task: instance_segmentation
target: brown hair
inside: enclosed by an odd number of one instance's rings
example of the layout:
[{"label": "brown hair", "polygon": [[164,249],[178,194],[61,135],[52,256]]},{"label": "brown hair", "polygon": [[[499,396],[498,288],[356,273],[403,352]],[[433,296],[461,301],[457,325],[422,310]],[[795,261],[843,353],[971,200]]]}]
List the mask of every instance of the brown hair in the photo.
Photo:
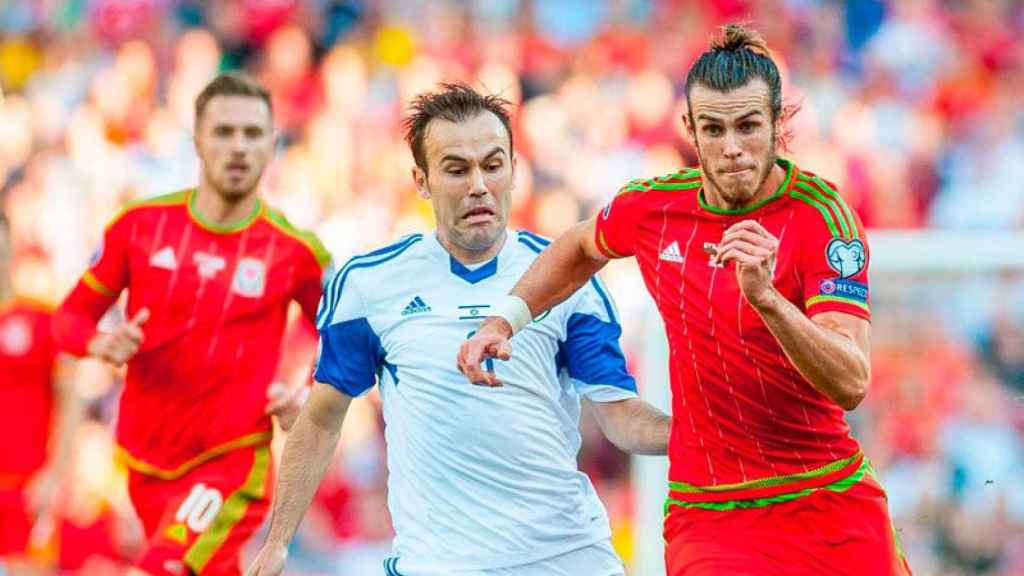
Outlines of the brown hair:
[{"label": "brown hair", "polygon": [[493,94],[483,95],[465,84],[451,83],[442,83],[440,91],[423,93],[417,96],[410,106],[410,112],[402,122],[406,141],[410,148],[417,166],[426,173],[428,168],[424,147],[426,130],[431,120],[438,118],[455,123],[470,119],[485,111],[493,113],[502,123],[508,133],[509,141],[509,154],[512,154],[512,146],[513,140],[509,109],[511,103],[505,99]]},{"label": "brown hair", "polygon": [[196,99],[195,104],[195,123],[199,122],[207,105],[211,99],[217,96],[238,96],[258,98],[265,102],[272,117],[273,112],[271,98],[268,90],[254,79],[246,74],[239,72],[221,73],[205,86]]},{"label": "brown hair", "polygon": [[725,92],[742,87],[755,78],[761,78],[769,88],[770,105],[773,122],[780,121],[783,126],[782,133],[775,135],[783,150],[792,136],[784,124],[799,110],[799,104],[784,105],[779,70],[763,37],[757,32],[734,23],[722,26],[720,36],[711,40],[709,49],[700,56],[690,69],[686,81],[685,92],[688,104],[692,85],[700,84],[716,91]]}]

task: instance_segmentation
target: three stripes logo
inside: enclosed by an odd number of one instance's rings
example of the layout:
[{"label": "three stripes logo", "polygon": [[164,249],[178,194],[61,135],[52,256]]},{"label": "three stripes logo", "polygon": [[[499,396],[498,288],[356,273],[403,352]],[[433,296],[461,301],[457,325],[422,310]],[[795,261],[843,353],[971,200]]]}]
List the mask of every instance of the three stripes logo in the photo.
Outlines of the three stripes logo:
[{"label": "three stripes logo", "polygon": [[666,247],[659,255],[659,259],[671,262],[680,263],[684,261],[677,241],[674,241]]},{"label": "three stripes logo", "polygon": [[402,311],[401,316],[405,317],[414,314],[429,312],[433,309],[424,302],[420,296],[417,296],[412,299]]}]

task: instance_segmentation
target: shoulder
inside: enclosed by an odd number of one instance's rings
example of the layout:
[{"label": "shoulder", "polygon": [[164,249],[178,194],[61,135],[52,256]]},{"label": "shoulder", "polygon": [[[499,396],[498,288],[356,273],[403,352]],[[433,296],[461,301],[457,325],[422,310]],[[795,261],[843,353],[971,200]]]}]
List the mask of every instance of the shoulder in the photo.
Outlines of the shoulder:
[{"label": "shoulder", "polygon": [[844,199],[833,182],[807,170],[795,170],[794,181],[790,187],[789,196],[795,203],[802,230],[806,233],[816,233],[833,238],[848,239],[863,239],[863,228],[857,215]]},{"label": "shoulder", "polygon": [[702,185],[702,174],[699,168],[683,168],[674,172],[649,178],[639,178],[631,180],[619,188],[613,201],[608,203],[601,215],[605,219],[614,216],[615,207],[631,212],[642,212],[659,208],[668,203],[674,203],[691,197],[696,202],[697,192]]},{"label": "shoulder", "polygon": [[120,223],[127,222],[145,215],[171,209],[186,207],[191,190],[182,190],[175,192],[136,200],[125,204],[115,217],[111,219],[106,228],[111,229]]},{"label": "shoulder", "polygon": [[639,178],[631,180],[622,186],[618,191],[618,195],[631,194],[631,193],[642,194],[653,192],[675,192],[700,189],[702,174],[700,168],[683,168],[671,173],[649,178]]},{"label": "shoulder", "polygon": [[321,267],[325,267],[330,264],[331,256],[315,233],[311,231],[300,229],[292,225],[280,211],[264,203],[263,217],[265,221],[278,232],[296,242],[309,252]]},{"label": "shoulder", "polygon": [[[380,294],[368,288],[373,285],[388,287],[408,281],[408,271],[403,265],[418,252],[416,248],[421,245],[423,234],[412,234],[404,237],[395,242],[369,252],[354,256],[339,268],[325,288],[317,324],[322,327],[325,320],[332,323],[339,315],[344,317],[355,316],[354,310],[360,310],[362,315],[372,306],[375,294]],[[367,288],[363,289],[360,284],[366,284]]]},{"label": "shoulder", "polygon": [[515,240],[527,253],[531,253],[535,256],[541,253],[547,246],[551,244],[551,240],[547,238],[524,229],[516,230],[515,236]]},{"label": "shoulder", "polygon": [[402,269],[407,262],[418,254],[418,249],[423,239],[423,234],[417,233],[404,236],[395,242],[365,253],[354,256],[342,265],[335,274],[330,284],[330,290],[340,292],[347,282],[352,282],[354,277],[367,277],[382,278],[397,271]]}]

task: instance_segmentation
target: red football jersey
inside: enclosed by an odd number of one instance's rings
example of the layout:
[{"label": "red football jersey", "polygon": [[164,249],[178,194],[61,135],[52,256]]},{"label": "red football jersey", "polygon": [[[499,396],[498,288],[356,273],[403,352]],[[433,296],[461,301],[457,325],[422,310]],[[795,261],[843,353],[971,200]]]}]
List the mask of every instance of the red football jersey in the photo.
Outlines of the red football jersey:
[{"label": "red football jersey", "polygon": [[330,258],[314,235],[293,228],[282,215],[260,202],[246,221],[229,228],[205,222],[194,209],[194,189],[151,199],[130,206],[109,224],[93,263],[58,312],[55,325],[60,344],[81,356],[95,331],[95,324],[124,288],[128,290],[126,315],[131,318],[144,306],[152,314],[143,327],[144,343],[129,363],[116,433],[122,456],[134,470],[167,478],[180,476],[199,463],[235,448],[269,442],[272,421],[265,415],[266,393],[277,366],[289,302],[296,299],[308,319],[314,320],[321,292],[322,276]]},{"label": "red football jersey", "polygon": [[46,462],[51,420],[54,404],[54,382],[56,347],[51,336],[51,313],[44,305],[25,300],[16,300],[0,306],[0,406],[4,407],[0,436],[0,486],[22,485]]},{"label": "red football jersey", "polygon": [[778,162],[788,173],[776,194],[746,210],[720,210],[704,202],[700,169],[686,169],[668,176],[629,182],[597,218],[596,243],[607,257],[634,256],[665,324],[670,352],[670,374],[673,397],[673,425],[670,443],[670,502],[721,502],[770,497],[826,484],[855,471],[863,458],[838,405],[819,392],[796,370],[757,312],[744,300],[739,288],[733,263],[724,268],[713,266],[705,245],[719,243],[727,227],[745,219],[755,219],[780,240],[773,285],[809,316],[832,310],[868,319],[868,246],[861,224],[831,184],[781,158]]}]

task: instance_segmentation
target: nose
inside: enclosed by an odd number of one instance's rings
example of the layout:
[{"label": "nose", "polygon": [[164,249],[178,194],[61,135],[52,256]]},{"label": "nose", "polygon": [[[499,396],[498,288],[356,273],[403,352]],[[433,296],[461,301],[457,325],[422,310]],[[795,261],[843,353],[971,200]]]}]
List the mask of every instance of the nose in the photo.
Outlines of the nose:
[{"label": "nose", "polygon": [[488,193],[488,189],[485,182],[483,172],[478,166],[472,170],[470,182],[470,190],[469,192],[470,196],[477,197],[482,196]]},{"label": "nose", "polygon": [[724,139],[723,155],[726,159],[733,160],[737,159],[741,156],[743,151],[739,144],[739,140],[734,133],[729,132]]}]

